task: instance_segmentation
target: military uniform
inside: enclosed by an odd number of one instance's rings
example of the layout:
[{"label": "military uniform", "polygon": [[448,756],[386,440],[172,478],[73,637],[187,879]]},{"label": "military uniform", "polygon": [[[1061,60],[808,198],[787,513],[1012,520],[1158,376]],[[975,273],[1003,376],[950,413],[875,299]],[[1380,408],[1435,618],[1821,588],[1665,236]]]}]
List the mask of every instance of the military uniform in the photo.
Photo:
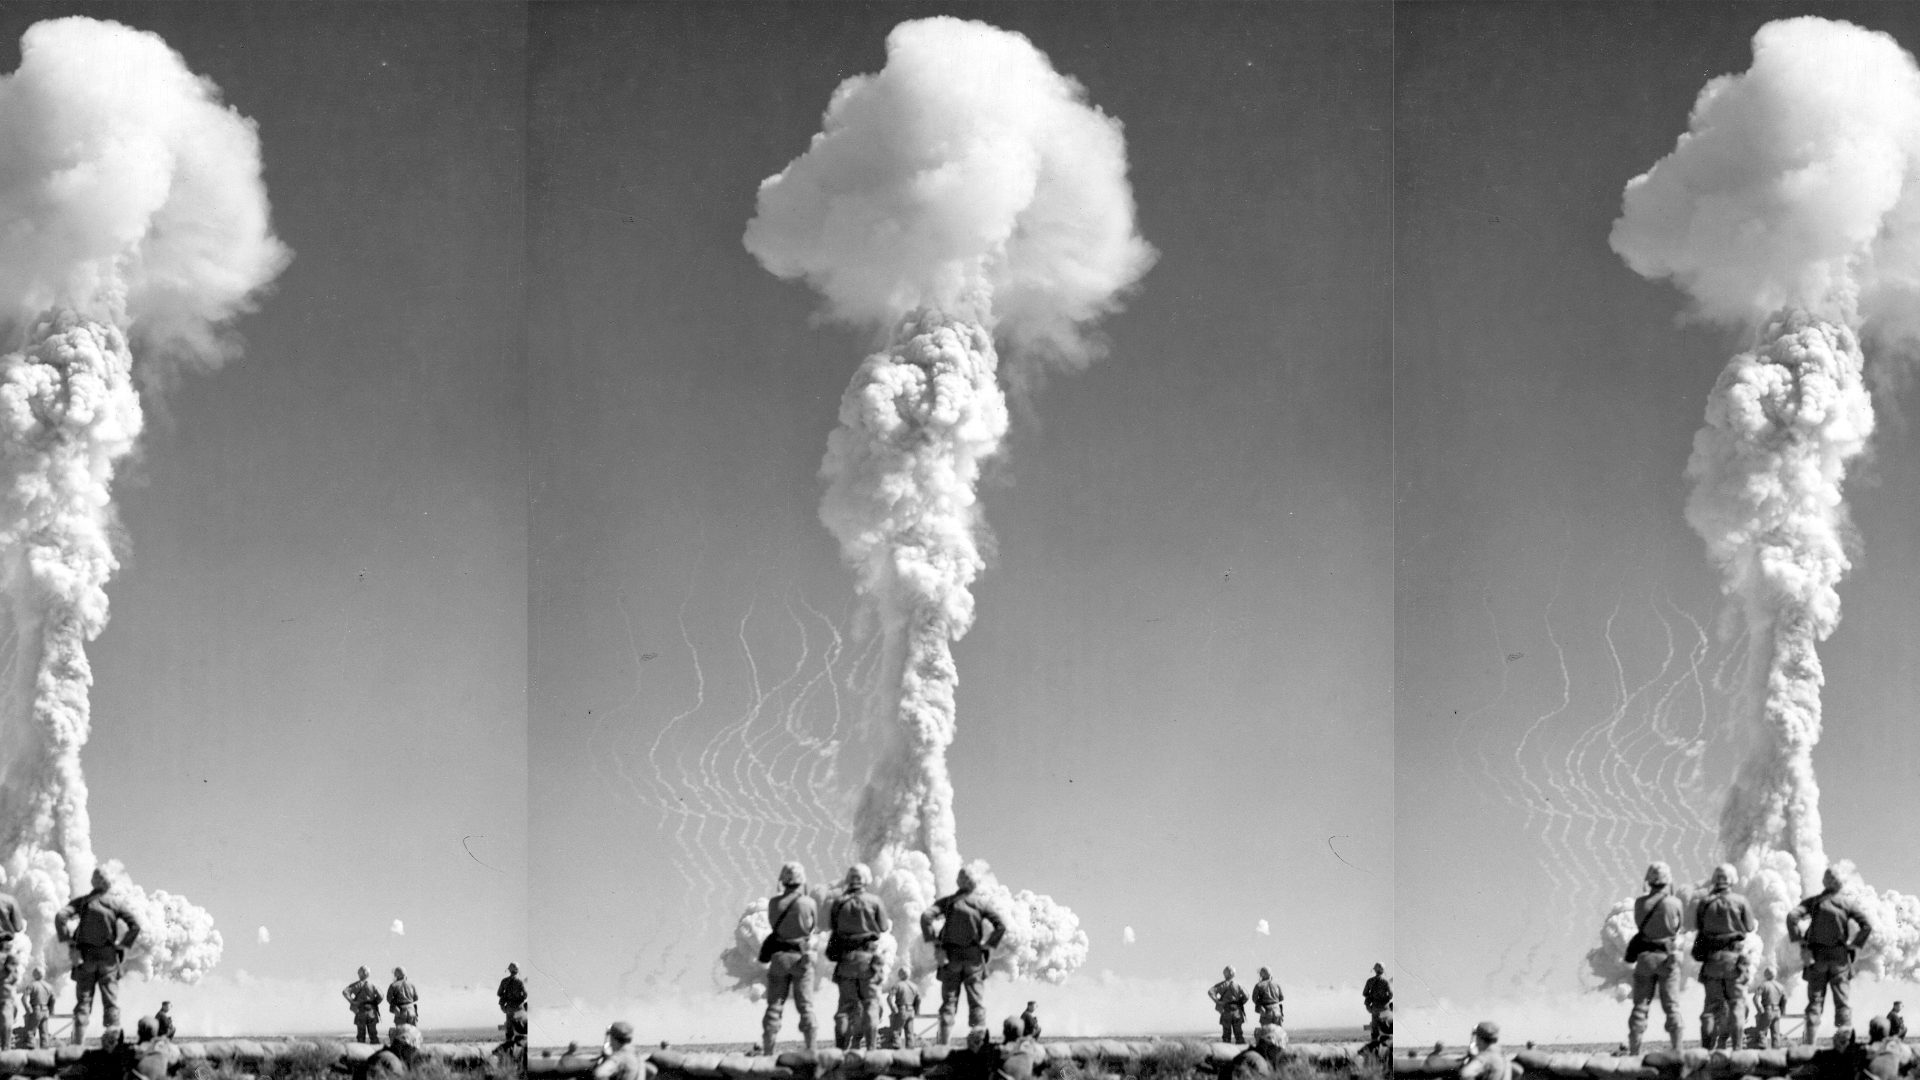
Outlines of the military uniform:
[{"label": "military uniform", "polygon": [[419,1021],[419,995],[413,983],[402,975],[398,975],[386,990],[386,1001],[393,1015],[396,1025],[417,1025]]},{"label": "military uniform", "polygon": [[1208,996],[1213,1002],[1219,1015],[1222,1029],[1222,1042],[1244,1043],[1243,1026],[1248,995],[1230,978],[1225,978],[1208,989]]},{"label": "military uniform", "polygon": [[890,1035],[894,1048],[910,1048],[917,1043],[912,1028],[913,1018],[917,1015],[921,999],[920,991],[911,980],[902,978],[888,993],[890,1012]]},{"label": "military uniform", "polygon": [[[992,949],[998,945],[1006,933],[1005,924],[999,915],[975,897],[973,889],[969,888],[935,900],[934,908],[922,915],[923,932],[932,940],[941,959],[937,974],[942,990],[942,1001],[939,1013],[940,1040],[947,1041],[963,990],[967,999],[969,1029],[985,1025],[984,985]],[[932,920],[937,917],[944,919],[936,935],[932,930]],[[984,927],[990,923],[994,929],[991,936],[984,934]]]},{"label": "military uniform", "polygon": [[1037,1040],[1041,1037],[1042,1029],[1033,1005],[1029,1006],[1020,1016],[1020,1020],[1023,1038]]},{"label": "military uniform", "polygon": [[24,991],[25,1019],[27,1039],[32,1049],[45,1049],[50,1041],[49,1026],[55,1003],[55,995],[51,985],[43,979],[38,979],[26,986]]},{"label": "military uniform", "polygon": [[1638,1054],[1652,1003],[1657,996],[1663,1011],[1670,1039],[1678,1046],[1681,1029],[1677,1008],[1678,963],[1673,948],[1683,923],[1683,906],[1667,885],[1662,884],[1634,900],[1634,913],[1639,932],[1651,947],[1636,959],[1632,980],[1632,1006],[1629,1019],[1629,1053]]},{"label": "military uniform", "polygon": [[1778,981],[1770,979],[1757,986],[1752,994],[1756,1018],[1755,1023],[1758,1033],[1766,1048],[1776,1048],[1780,1037],[1780,1024],[1787,1001],[1786,991]]},{"label": "military uniform", "polygon": [[154,1017],[157,1037],[168,1039],[175,1038],[176,1032],[173,1017],[165,1006]]},{"label": "military uniform", "polygon": [[15,990],[21,974],[17,969],[11,947],[12,939],[25,931],[25,924],[17,902],[10,894],[0,893],[0,1049],[10,1049],[15,1020],[20,1008],[16,1003]]},{"label": "military uniform", "polygon": [[69,945],[74,961],[72,974],[77,988],[72,1037],[75,1045],[82,1043],[95,992],[101,998],[103,1027],[119,1028],[120,1020],[117,991],[124,952],[138,939],[141,929],[136,919],[117,901],[110,899],[105,888],[97,888],[75,899],[61,912],[61,923],[66,928],[63,937]]},{"label": "military uniform", "polygon": [[[1824,891],[1800,903],[1795,913],[1799,918],[1789,922],[1789,932],[1802,946],[1808,961],[1803,973],[1807,983],[1808,1001],[1806,1012],[1805,1042],[1813,1043],[1828,992],[1833,994],[1835,1028],[1851,1028],[1850,987],[1853,956],[1872,934],[1871,923],[1851,901],[1842,898],[1837,891]],[[1800,927],[1798,936],[1792,934],[1796,926]]]},{"label": "military uniform", "polygon": [[1702,1043],[1706,1049],[1739,1049],[1738,1019],[1742,980],[1745,973],[1741,945],[1746,935],[1755,932],[1755,919],[1746,898],[1722,885],[1715,888],[1700,904],[1696,913],[1696,933],[1702,936],[1707,957],[1701,969],[1700,978],[1705,994],[1702,1022]]},{"label": "military uniform", "polygon": [[808,943],[816,928],[817,916],[816,902],[801,886],[769,899],[768,908],[771,935],[775,940],[775,950],[768,963],[765,1010],[763,1016],[763,1052],[771,1056],[780,1029],[786,1000],[791,994],[799,1017],[799,1027],[807,1048],[812,1049],[815,1034],[812,1000],[814,975]]},{"label": "military uniform", "polygon": [[1904,1016],[1898,1009],[1898,1003],[1887,1015],[1890,1038],[1903,1039],[1907,1036],[1907,1029]]},{"label": "military uniform", "polygon": [[509,1017],[525,1008],[528,1002],[528,994],[524,981],[516,974],[510,973],[501,980],[497,989],[497,1002],[503,1014]]},{"label": "military uniform", "polygon": [[836,1047],[843,1049],[862,1043],[871,1050],[875,1041],[875,1015],[884,968],[874,948],[881,934],[891,930],[891,921],[879,899],[861,887],[852,887],[831,902],[828,913],[829,952],[838,957],[833,976],[839,995],[834,1019]]},{"label": "military uniform", "polygon": [[626,1045],[604,1054],[595,1065],[592,1072],[592,1080],[644,1080],[653,1074],[654,1068],[639,1051],[637,1047]]},{"label": "military uniform", "polygon": [[1251,1001],[1259,1024],[1283,1025],[1284,1007],[1284,995],[1275,981],[1269,977],[1257,981],[1251,993]]},{"label": "military uniform", "polygon": [[[1382,1036],[1382,1017],[1392,1012],[1393,996],[1390,982],[1381,974],[1377,972],[1363,984],[1363,1004],[1369,1015],[1369,1043],[1378,1042]],[[1390,1027],[1390,1019],[1385,1022]]]},{"label": "military uniform", "polygon": [[343,995],[349,1003],[353,1014],[356,1032],[356,1043],[378,1044],[381,1040],[378,1031],[382,995],[368,977],[362,977],[343,990]]}]

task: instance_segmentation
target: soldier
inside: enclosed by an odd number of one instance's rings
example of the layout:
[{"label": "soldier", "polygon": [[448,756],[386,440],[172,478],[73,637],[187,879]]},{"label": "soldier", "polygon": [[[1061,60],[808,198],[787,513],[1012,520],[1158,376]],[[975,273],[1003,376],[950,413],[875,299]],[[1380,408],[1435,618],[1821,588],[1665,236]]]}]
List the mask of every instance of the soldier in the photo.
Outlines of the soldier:
[{"label": "soldier", "polygon": [[808,945],[817,923],[817,902],[805,892],[805,872],[798,862],[788,862],[781,867],[777,878],[783,890],[768,901],[769,936],[761,951],[768,964],[762,1040],[762,1052],[771,1057],[780,1029],[785,1002],[791,993],[799,1016],[799,1026],[806,1050],[812,1051],[816,1042],[812,1003],[813,981],[812,957]]},{"label": "soldier", "polygon": [[1233,1059],[1225,1073],[1226,1080],[1248,1080],[1278,1074],[1280,1057],[1286,1041],[1285,1031],[1275,1024],[1260,1024],[1255,1029],[1252,1044]]},{"label": "soldier", "polygon": [[1831,867],[1823,875],[1823,891],[1803,901],[1788,917],[1788,937],[1801,945],[1808,996],[1804,1042],[1813,1044],[1828,990],[1832,991],[1836,1028],[1851,1028],[1850,985],[1852,959],[1873,933],[1870,922],[1854,903],[1839,896],[1843,882]]},{"label": "soldier", "polygon": [[[956,892],[940,899],[920,917],[923,937],[934,944],[941,960],[937,973],[942,988],[942,1002],[939,1014],[939,1044],[946,1044],[963,990],[968,1002],[968,1029],[981,1028],[985,1025],[984,983],[991,952],[1005,936],[1006,924],[992,908],[975,898],[976,881],[969,869],[963,868],[958,872]],[[990,937],[983,932],[986,923],[994,928]]]},{"label": "soldier", "polygon": [[493,1057],[521,1066],[518,1075],[524,1075],[528,1046],[528,1012],[523,1008],[508,1015],[502,1025],[503,1041],[493,1049]]},{"label": "soldier", "polygon": [[1702,1046],[1707,1049],[1739,1049],[1740,1040],[1738,1036],[1742,944],[1747,934],[1755,932],[1755,919],[1745,896],[1731,891],[1738,877],[1732,864],[1721,864],[1713,870],[1710,893],[1700,902],[1695,915],[1696,933],[1701,936],[1694,955],[1705,956],[1699,978],[1706,992],[1702,1021]]},{"label": "soldier", "polygon": [[1377,962],[1373,967],[1373,973],[1363,986],[1363,1003],[1369,1015],[1369,1043],[1378,1042],[1381,1037],[1381,1017],[1392,1009],[1393,995],[1390,982],[1384,976],[1384,965]]},{"label": "soldier", "polygon": [[1887,1016],[1890,1038],[1905,1039],[1907,1030],[1902,1010],[1902,1005],[1901,1001],[1894,1001]]},{"label": "soldier", "polygon": [[49,1026],[55,1003],[55,994],[50,984],[46,982],[44,967],[37,965],[31,971],[31,981],[24,989],[26,1034],[31,1049],[46,1049],[51,1041]]},{"label": "soldier", "polygon": [[1772,1049],[1780,1046],[1780,1024],[1787,1002],[1786,991],[1776,979],[1776,970],[1770,966],[1763,971],[1763,981],[1752,992],[1756,1021],[1755,1025],[1765,1048]]},{"label": "soldier", "polygon": [[121,965],[126,951],[138,939],[141,929],[137,921],[123,905],[107,896],[112,881],[104,870],[96,867],[91,876],[92,891],[75,898],[55,916],[56,932],[60,940],[67,943],[74,959],[73,974],[76,985],[76,1000],[71,1041],[75,1045],[82,1045],[96,989],[101,999],[103,1027],[118,1030],[120,1022],[117,991]]},{"label": "soldier", "polygon": [[1208,996],[1213,1003],[1219,1016],[1222,1029],[1222,1042],[1233,1043],[1244,1043],[1243,1028],[1246,1004],[1248,999],[1246,992],[1233,981],[1235,973],[1231,966],[1223,968],[1223,979],[1208,989]]},{"label": "soldier", "polygon": [[181,1053],[171,1042],[157,1015],[152,1017],[140,1017],[136,1022],[137,1044],[130,1049],[131,1065],[127,1074],[128,1080],[166,1080],[171,1070],[181,1059]]},{"label": "soldier", "polygon": [[349,1004],[353,1015],[356,1032],[356,1042],[378,1045],[380,1041],[378,1030],[382,998],[381,993],[371,982],[369,969],[362,965],[357,971],[358,979],[343,989],[342,996]]},{"label": "soldier", "polygon": [[1656,862],[1649,866],[1645,876],[1648,892],[1635,900],[1633,909],[1637,928],[1636,939],[1643,947],[1634,962],[1628,1048],[1629,1055],[1639,1055],[1651,1005],[1657,995],[1662,1007],[1671,1047],[1678,1051],[1681,1043],[1681,1024],[1677,1012],[1678,965],[1673,946],[1683,923],[1683,906],[1671,889],[1671,871],[1665,862]]},{"label": "soldier", "polygon": [[[0,891],[0,1049],[11,1049],[12,1035],[17,1008],[14,1003],[14,990],[18,975],[12,945],[15,938],[25,932],[25,923],[16,900],[12,895]],[[5,872],[0,870],[0,884],[5,884]]]},{"label": "soldier", "polygon": [[394,967],[393,972],[394,978],[386,992],[386,1000],[397,1026],[417,1026],[419,1021],[418,992],[401,967]]},{"label": "soldier", "polygon": [[902,967],[898,973],[897,980],[887,993],[887,1003],[889,1011],[888,1028],[884,1038],[888,1048],[895,1049],[910,1048],[917,1044],[912,1028],[912,1021],[917,1014],[921,998],[920,992],[912,980],[910,970]]},{"label": "soldier", "polygon": [[1045,1062],[1045,1052],[1025,1034],[1023,1022],[1019,1018],[1009,1017],[1003,1021],[1003,1042],[999,1048],[1000,1060],[996,1073],[998,1080],[1034,1080],[1036,1062]]},{"label": "soldier", "polygon": [[1266,967],[1260,967],[1260,978],[1251,991],[1251,1001],[1258,1025],[1269,1025],[1278,1026],[1283,1023],[1284,995]]},{"label": "soldier", "polygon": [[1513,1070],[1511,1064],[1499,1047],[1500,1030],[1497,1022],[1486,1020],[1476,1025],[1471,1034],[1472,1053],[1466,1062],[1462,1064],[1457,1074],[1458,1080],[1507,1080]]},{"label": "soldier", "polygon": [[627,1021],[616,1021],[608,1028],[601,1055],[592,1070],[592,1080],[646,1080],[653,1072],[653,1067],[632,1044],[633,1028]]},{"label": "soldier", "polygon": [[159,1037],[171,1040],[175,1037],[176,1031],[173,1018],[170,1012],[170,1001],[163,1001],[158,1011],[154,1017],[156,1032]]},{"label": "soldier", "polygon": [[517,963],[510,963],[507,968],[507,974],[500,982],[497,989],[497,1002],[504,1016],[509,1017],[525,1008],[528,1002],[528,994],[524,981],[520,978]]},{"label": "soldier", "polygon": [[872,1050],[876,1037],[874,1017],[879,988],[875,977],[876,945],[881,935],[891,930],[891,921],[879,899],[865,890],[872,880],[871,870],[863,863],[848,868],[843,893],[829,904],[827,920],[830,933],[826,957],[836,963],[833,979],[839,992],[834,1022],[836,1048],[847,1049],[862,1043]]},{"label": "soldier", "polygon": [[1038,1040],[1041,1036],[1041,1025],[1037,1016],[1037,1006],[1035,1002],[1029,1001],[1020,1017],[1023,1037]]},{"label": "soldier", "polygon": [[389,1080],[407,1075],[420,1049],[421,1039],[417,1026],[401,1022],[390,1028],[387,1043],[364,1061],[360,1067],[359,1080]]}]

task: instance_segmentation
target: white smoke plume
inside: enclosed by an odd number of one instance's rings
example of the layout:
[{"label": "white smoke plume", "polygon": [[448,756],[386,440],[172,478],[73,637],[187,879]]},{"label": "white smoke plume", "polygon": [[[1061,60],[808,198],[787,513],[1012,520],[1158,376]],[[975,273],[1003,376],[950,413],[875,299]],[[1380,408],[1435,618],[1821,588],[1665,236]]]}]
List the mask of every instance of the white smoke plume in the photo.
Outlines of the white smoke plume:
[{"label": "white smoke plume", "polygon": [[262,945],[269,944],[271,940],[271,936],[268,928],[264,926],[260,926],[257,930],[257,942]]},{"label": "white smoke plume", "polygon": [[[1893,313],[1908,305],[1920,272],[1920,69],[1892,38],[1845,23],[1807,17],[1766,24],[1754,37],[1751,69],[1708,82],[1674,151],[1628,185],[1611,244],[1638,274],[1669,278],[1687,292],[1699,317],[1755,331],[1754,344],[1728,362],[1712,393],[1686,472],[1694,484],[1686,515],[1722,576],[1723,589],[1753,651],[1753,681],[1737,702],[1750,751],[1720,816],[1723,855],[1738,867],[1767,949],[1786,972],[1799,965],[1783,951],[1785,913],[1802,896],[1817,891],[1826,862],[1811,754],[1820,736],[1822,672],[1816,648],[1837,626],[1850,529],[1842,488],[1847,467],[1866,447],[1874,422],[1860,338],[1864,328],[1890,337],[1909,332]],[[1618,907],[1608,934],[1618,937]],[[1595,953],[1596,971],[1612,962]]]},{"label": "white smoke plume", "polygon": [[404,936],[405,932],[405,928],[403,920],[395,918],[390,925],[390,932],[397,936]]},{"label": "white smoke plume", "polygon": [[[809,151],[763,183],[744,244],[776,276],[804,279],[825,294],[832,317],[889,331],[888,345],[865,360],[846,391],[821,471],[828,487],[820,514],[854,573],[865,616],[882,637],[882,683],[867,727],[873,764],[854,819],[855,855],[875,871],[874,889],[894,916],[896,949],[920,977],[932,969],[932,950],[918,938],[918,917],[940,893],[951,891],[961,865],[945,754],[955,735],[957,674],[950,649],[974,621],[971,584],[984,567],[976,489],[982,466],[999,453],[1008,425],[995,336],[1019,363],[1085,364],[1099,352],[1083,328],[1113,309],[1154,259],[1152,249],[1136,235],[1120,124],[1087,104],[1081,86],[1057,72],[1027,38],[978,23],[941,17],[902,23],[889,34],[885,69],[849,79],[837,89]],[[993,963],[1021,977],[1063,978],[1085,958],[1086,940],[1071,912],[1042,897],[981,882],[981,892],[1013,927]]]},{"label": "white smoke plume", "polygon": [[1254,932],[1259,935],[1266,936],[1270,936],[1270,928],[1268,920],[1264,919],[1259,919],[1254,928]]},{"label": "white smoke plume", "polygon": [[1122,932],[1122,936],[1123,944],[1128,945],[1134,944],[1136,940],[1136,935],[1134,929],[1130,926],[1124,926]]},{"label": "white smoke plume", "polygon": [[[270,231],[254,125],[221,103],[215,86],[193,74],[160,38],[113,23],[73,17],[34,24],[22,38],[20,67],[0,80],[0,319],[12,344],[0,361],[0,592],[6,625],[6,662],[0,665],[0,858],[27,913],[30,935],[54,975],[66,968],[66,956],[47,954],[53,913],[71,896],[86,891],[95,864],[80,753],[89,736],[91,675],[85,648],[107,622],[106,584],[119,565],[113,546],[112,477],[143,427],[138,386],[157,364],[216,363],[230,350],[222,324],[244,311],[289,257]],[[206,913],[178,897],[123,883],[116,888],[147,917],[131,962],[148,974],[191,981],[217,961],[221,942]]]}]

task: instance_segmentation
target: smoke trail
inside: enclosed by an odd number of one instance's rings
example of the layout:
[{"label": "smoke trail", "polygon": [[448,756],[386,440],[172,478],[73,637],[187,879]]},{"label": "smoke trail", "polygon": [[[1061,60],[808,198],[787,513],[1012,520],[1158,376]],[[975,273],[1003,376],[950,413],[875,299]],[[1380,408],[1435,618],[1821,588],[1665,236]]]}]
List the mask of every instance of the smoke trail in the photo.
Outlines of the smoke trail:
[{"label": "smoke trail", "polygon": [[[974,621],[971,584],[984,567],[976,487],[982,466],[999,453],[1008,423],[994,338],[1009,346],[1015,385],[1026,382],[1039,361],[1083,365],[1099,353],[1082,328],[1117,305],[1153,260],[1153,250],[1136,235],[1120,125],[1085,102],[1082,87],[1058,73],[1024,36],[944,17],[902,23],[889,34],[885,69],[849,79],[837,89],[810,150],[764,183],[744,244],[776,276],[804,279],[824,293],[832,317],[891,331],[886,347],[863,362],[845,393],[821,472],[828,486],[820,517],[837,539],[882,647],[882,705],[868,721],[873,762],[854,821],[855,854],[876,872],[875,889],[894,916],[899,947],[922,975],[931,968],[931,952],[911,930],[937,893],[951,889],[961,865],[945,754],[955,734],[957,676],[950,648]],[[1013,930],[995,963],[1016,973],[1063,979],[1084,955],[1086,940],[1070,910],[1025,892],[997,897]]]},{"label": "smoke trail", "polygon": [[1702,537],[1752,649],[1752,683],[1738,699],[1751,749],[1722,812],[1719,838],[1726,857],[1738,865],[1769,952],[1779,955],[1787,909],[1817,886],[1826,865],[1811,754],[1820,734],[1822,673],[1816,647],[1839,623],[1838,584],[1850,566],[1844,543],[1850,531],[1841,487],[1848,464],[1864,450],[1874,424],[1860,333],[1905,333],[1897,311],[1920,267],[1920,184],[1920,70],[1892,38],[1854,26],[1810,17],[1767,24],[1754,37],[1751,69],[1709,81],[1674,152],[1628,184],[1611,244],[1638,274],[1670,278],[1689,294],[1698,317],[1758,330],[1753,346],[1730,360],[1714,389],[1686,471],[1694,485],[1685,516]]},{"label": "smoke trail", "polygon": [[[108,621],[106,584],[116,569],[111,484],[116,465],[132,449],[143,424],[137,384],[176,364],[214,365],[233,348],[220,331],[282,267],[289,255],[270,233],[254,125],[220,103],[216,87],[191,73],[158,36],[75,16],[36,24],[22,37],[20,68],[0,80],[0,316],[16,346],[0,360],[0,595],[12,646],[0,688],[0,859],[23,903],[36,950],[57,974],[66,956],[45,956],[54,911],[85,886],[95,865],[80,754],[89,734],[90,671],[85,648]],[[140,913],[145,930],[129,961],[139,971],[192,982],[218,960],[221,942],[205,912],[166,892],[147,893],[121,880],[114,889]]]}]

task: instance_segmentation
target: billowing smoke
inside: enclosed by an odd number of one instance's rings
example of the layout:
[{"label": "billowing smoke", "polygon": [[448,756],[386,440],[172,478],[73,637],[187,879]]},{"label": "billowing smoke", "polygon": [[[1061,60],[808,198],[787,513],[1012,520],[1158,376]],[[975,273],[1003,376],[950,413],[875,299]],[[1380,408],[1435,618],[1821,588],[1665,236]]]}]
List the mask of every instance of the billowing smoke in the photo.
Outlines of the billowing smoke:
[{"label": "billowing smoke", "polygon": [[1268,920],[1264,919],[1259,919],[1254,927],[1254,931],[1257,935],[1270,936],[1270,926]]},{"label": "billowing smoke", "polygon": [[[0,607],[5,614],[7,663],[0,665],[0,860],[25,910],[35,950],[56,974],[68,966],[64,950],[48,956],[53,915],[68,898],[85,890],[95,866],[80,753],[89,736],[91,673],[85,648],[108,621],[106,584],[117,568],[111,483],[118,462],[131,451],[143,425],[138,387],[163,367],[216,364],[233,347],[221,332],[289,258],[270,232],[255,129],[156,36],[112,23],[73,17],[34,24],[22,38],[20,68],[0,80],[0,327],[12,344],[0,361]],[[120,882],[114,888],[135,909],[145,929],[128,962],[150,975],[193,981],[217,961],[222,943],[206,913],[181,898]]]},{"label": "billowing smoke", "polygon": [[404,936],[405,932],[405,926],[401,919],[395,918],[390,925],[390,933],[397,936]]},{"label": "billowing smoke", "polygon": [[[945,754],[955,735],[957,677],[951,648],[974,622],[972,583],[985,566],[976,488],[983,465],[1000,453],[1008,425],[996,339],[1019,371],[1045,361],[1073,366],[1098,354],[1084,326],[1112,309],[1152,262],[1154,252],[1135,232],[1120,124],[1088,104],[1078,83],[1056,72],[1026,38],[982,24],[941,17],[902,23],[889,34],[885,69],[849,79],[837,89],[810,150],[764,183],[744,243],[771,273],[808,281],[825,295],[830,316],[890,333],[885,347],[864,360],[846,391],[821,471],[828,487],[820,514],[854,572],[866,619],[881,635],[884,673],[867,747],[874,759],[856,814],[853,842],[895,920],[897,946],[919,976],[932,970],[931,949],[918,940],[918,917],[938,894],[952,890],[961,863]],[[1063,978],[1085,957],[1086,938],[1071,912],[1045,898],[980,883],[1013,928],[994,964],[1022,977]]]},{"label": "billowing smoke", "polygon": [[1128,945],[1134,944],[1136,940],[1136,935],[1134,929],[1130,926],[1124,926],[1122,932],[1122,936],[1123,944]]},{"label": "billowing smoke", "polygon": [[[1892,339],[1912,332],[1898,312],[1911,306],[1920,261],[1920,70],[1892,38],[1851,25],[1809,17],[1766,24],[1755,36],[1751,69],[1708,82],[1674,151],[1627,186],[1623,216],[1614,225],[1612,246],[1640,275],[1670,278],[1691,296],[1695,315],[1754,332],[1753,345],[1730,360],[1713,391],[1686,470],[1693,485],[1685,516],[1704,541],[1751,649],[1753,680],[1736,703],[1750,750],[1720,816],[1724,856],[1738,867],[1769,954],[1783,961],[1784,915],[1800,897],[1817,890],[1826,864],[1811,753],[1820,736],[1822,672],[1816,648],[1838,625],[1850,527],[1842,487],[1848,465],[1865,449],[1874,424],[1861,337]],[[1621,908],[1615,911],[1608,934],[1618,938]]]},{"label": "billowing smoke", "polygon": [[271,936],[268,928],[264,926],[260,926],[257,930],[257,942],[262,945],[269,944],[271,940]]}]

